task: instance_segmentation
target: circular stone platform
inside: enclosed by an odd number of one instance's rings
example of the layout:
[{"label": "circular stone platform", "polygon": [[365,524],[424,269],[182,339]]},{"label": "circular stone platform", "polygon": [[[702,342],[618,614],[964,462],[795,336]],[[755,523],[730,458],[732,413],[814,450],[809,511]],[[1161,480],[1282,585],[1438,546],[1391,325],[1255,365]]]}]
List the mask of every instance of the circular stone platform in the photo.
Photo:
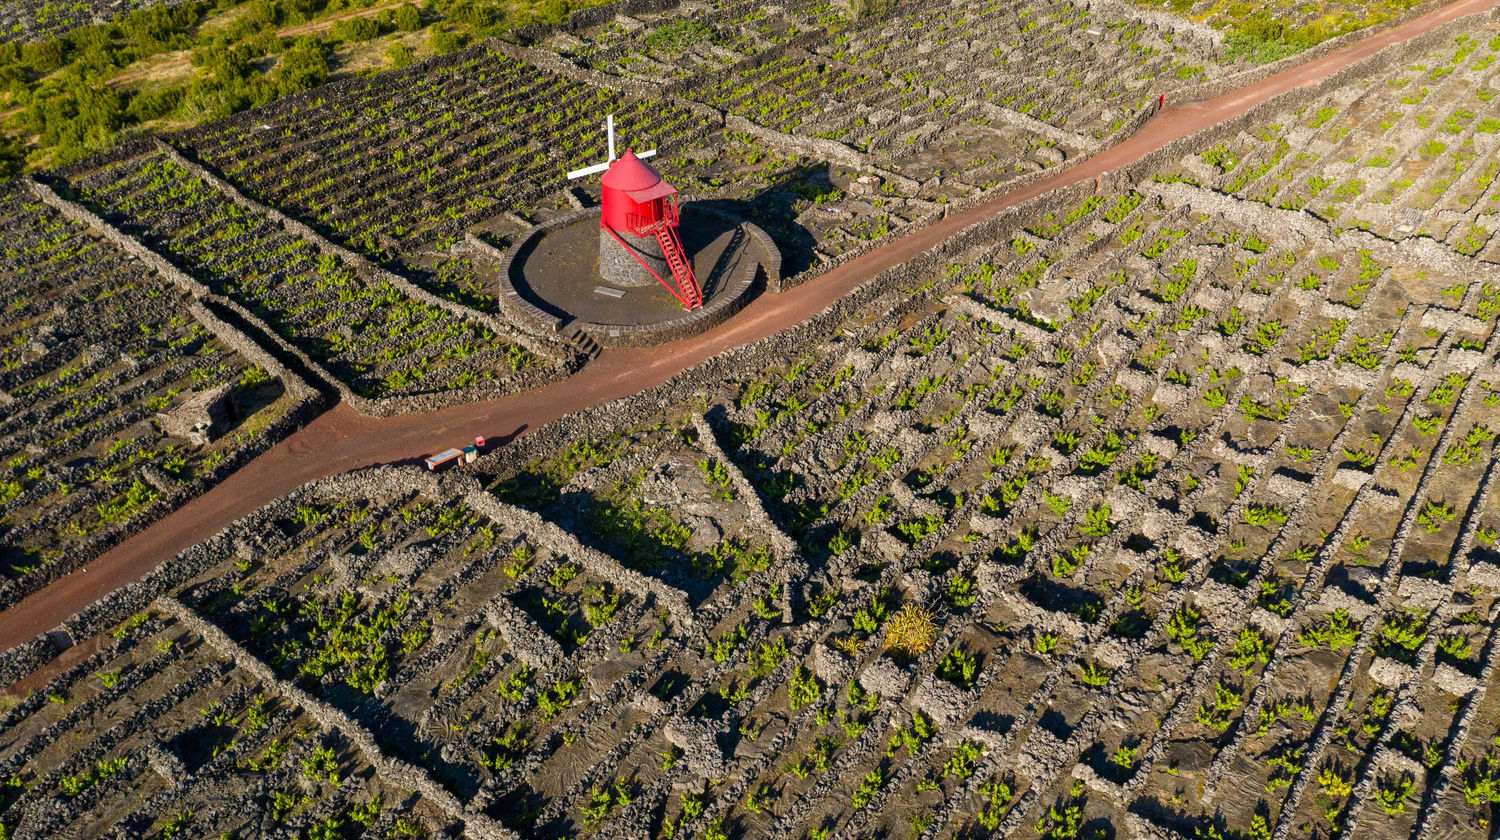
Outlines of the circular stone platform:
[{"label": "circular stone platform", "polygon": [[759,252],[770,245],[768,237],[752,235],[750,225],[689,203],[682,207],[679,234],[692,262],[704,299],[704,307],[689,313],[666,287],[652,279],[649,285],[623,286],[604,280],[600,274],[600,208],[577,211],[531,230],[507,255],[500,272],[501,302],[509,314],[561,331],[575,324],[603,347],[648,346],[698,334],[726,320],[746,303],[760,262],[770,260]]}]

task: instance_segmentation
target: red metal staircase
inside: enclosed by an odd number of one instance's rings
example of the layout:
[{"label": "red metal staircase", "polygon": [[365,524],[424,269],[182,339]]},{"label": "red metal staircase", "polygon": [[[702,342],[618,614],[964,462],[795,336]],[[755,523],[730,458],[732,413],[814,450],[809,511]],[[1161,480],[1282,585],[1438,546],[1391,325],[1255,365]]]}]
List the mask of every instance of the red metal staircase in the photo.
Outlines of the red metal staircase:
[{"label": "red metal staircase", "polygon": [[690,261],[677,234],[678,214],[675,204],[667,202],[663,204],[664,216],[648,220],[633,212],[628,217],[631,233],[639,237],[654,236],[662,252],[676,285],[669,283],[659,275],[611,229],[605,226],[621,245],[689,310],[703,307],[703,298]]},{"label": "red metal staircase", "polygon": [[660,224],[656,226],[655,237],[681,294],[686,299],[689,310],[703,306],[703,299],[691,265],[677,235],[675,226]]}]

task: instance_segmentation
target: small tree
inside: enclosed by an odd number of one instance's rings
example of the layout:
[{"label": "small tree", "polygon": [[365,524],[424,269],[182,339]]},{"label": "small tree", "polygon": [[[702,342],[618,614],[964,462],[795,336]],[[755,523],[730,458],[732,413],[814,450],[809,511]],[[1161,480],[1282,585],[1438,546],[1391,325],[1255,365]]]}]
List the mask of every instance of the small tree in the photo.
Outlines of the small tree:
[{"label": "small tree", "polygon": [[410,3],[404,3],[394,11],[394,22],[396,29],[405,32],[412,32],[421,28],[421,15],[416,6]]}]

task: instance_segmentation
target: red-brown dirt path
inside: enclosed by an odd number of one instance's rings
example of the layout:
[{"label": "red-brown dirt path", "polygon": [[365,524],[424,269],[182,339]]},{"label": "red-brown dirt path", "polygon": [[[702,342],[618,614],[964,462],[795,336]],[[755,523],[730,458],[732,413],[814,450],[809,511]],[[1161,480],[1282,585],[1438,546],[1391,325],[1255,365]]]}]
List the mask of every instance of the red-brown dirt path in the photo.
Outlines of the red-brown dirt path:
[{"label": "red-brown dirt path", "polygon": [[1168,106],[1129,139],[1051,177],[994,198],[898,238],[784,293],[760,295],[733,319],[703,335],[651,349],[606,351],[569,379],[523,394],[455,406],[433,413],[377,419],[361,416],[345,405],[337,405],[199,497],[138,533],[80,570],[63,577],[0,614],[0,650],[8,649],[58,625],[72,614],[238,519],[311,480],[371,465],[418,458],[479,435],[500,439],[541,426],[566,414],[647,389],[720,352],[776,333],[816,315],[867,279],[932,248],[964,228],[1043,193],[1117,169],[1181,137],[1239,115],[1274,96],[1317,81],[1392,44],[1407,40],[1454,19],[1492,7],[1496,0],[1461,0],[1354,44],[1211,100]]}]

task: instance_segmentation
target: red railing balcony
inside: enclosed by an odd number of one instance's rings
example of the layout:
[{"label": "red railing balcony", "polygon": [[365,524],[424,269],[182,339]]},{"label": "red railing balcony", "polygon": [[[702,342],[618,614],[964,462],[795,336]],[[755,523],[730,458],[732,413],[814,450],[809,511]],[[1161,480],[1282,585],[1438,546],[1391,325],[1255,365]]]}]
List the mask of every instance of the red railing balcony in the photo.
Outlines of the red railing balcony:
[{"label": "red railing balcony", "polygon": [[630,230],[634,235],[643,237],[654,236],[658,229],[664,227],[678,227],[680,220],[679,213],[675,202],[664,200],[661,205],[662,211],[660,217],[652,217],[642,213],[632,212],[627,214],[627,222]]}]

